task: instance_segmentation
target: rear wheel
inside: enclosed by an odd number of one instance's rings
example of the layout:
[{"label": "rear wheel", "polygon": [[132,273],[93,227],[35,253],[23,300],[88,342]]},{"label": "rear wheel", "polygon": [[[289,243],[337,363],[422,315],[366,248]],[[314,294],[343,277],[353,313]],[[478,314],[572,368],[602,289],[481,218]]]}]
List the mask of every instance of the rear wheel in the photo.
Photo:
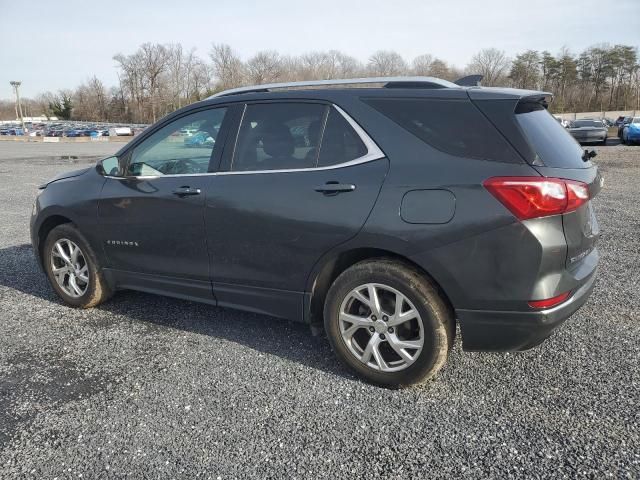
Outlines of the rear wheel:
[{"label": "rear wheel", "polygon": [[57,294],[69,305],[82,308],[90,308],[103,302],[111,296],[112,292],[104,278],[93,250],[82,234],[72,224],[62,224],[51,230],[46,239],[43,250],[43,263],[50,282]]},{"label": "rear wheel", "polygon": [[453,341],[455,323],[450,311],[437,289],[423,274],[412,267],[399,262],[384,259],[361,262],[348,269],[337,278],[328,292],[324,310],[325,328],[332,347],[339,359],[361,376],[372,383],[390,387],[402,387],[421,382],[433,376],[444,364]]}]

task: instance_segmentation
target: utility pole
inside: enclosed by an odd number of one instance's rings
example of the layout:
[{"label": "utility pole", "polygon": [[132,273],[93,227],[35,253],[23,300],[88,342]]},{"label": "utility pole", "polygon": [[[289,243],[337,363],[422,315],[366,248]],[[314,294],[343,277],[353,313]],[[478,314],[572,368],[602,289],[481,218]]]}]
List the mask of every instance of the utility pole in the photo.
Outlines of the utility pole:
[{"label": "utility pole", "polygon": [[16,116],[18,117],[19,112],[19,118],[21,122],[22,126],[23,134],[26,134],[26,131],[24,121],[21,104],[19,93],[19,88],[22,82],[18,81],[10,81],[11,85],[14,89],[16,97]]}]

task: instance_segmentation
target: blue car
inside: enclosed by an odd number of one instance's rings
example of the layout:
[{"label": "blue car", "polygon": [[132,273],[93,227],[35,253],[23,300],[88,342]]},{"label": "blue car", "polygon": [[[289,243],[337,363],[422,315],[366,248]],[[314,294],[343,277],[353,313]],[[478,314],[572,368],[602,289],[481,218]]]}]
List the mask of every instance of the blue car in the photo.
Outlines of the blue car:
[{"label": "blue car", "polygon": [[635,143],[640,143],[640,117],[634,117],[625,125],[623,130],[621,139],[623,144],[627,144],[631,145]]},{"label": "blue car", "polygon": [[209,133],[203,131],[199,131],[194,134],[184,139],[184,145],[188,147],[201,147],[210,146],[214,145],[215,141],[210,135]]}]

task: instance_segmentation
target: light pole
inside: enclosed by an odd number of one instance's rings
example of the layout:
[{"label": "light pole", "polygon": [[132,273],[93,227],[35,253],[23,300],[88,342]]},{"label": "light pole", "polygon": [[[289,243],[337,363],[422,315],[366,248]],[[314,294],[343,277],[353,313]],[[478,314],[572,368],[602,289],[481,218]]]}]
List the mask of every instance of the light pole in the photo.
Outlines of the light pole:
[{"label": "light pole", "polygon": [[23,134],[26,134],[26,131],[23,117],[20,98],[19,93],[19,88],[22,82],[18,81],[10,81],[11,85],[14,89],[16,97],[16,116],[19,112],[19,116],[22,126]]}]

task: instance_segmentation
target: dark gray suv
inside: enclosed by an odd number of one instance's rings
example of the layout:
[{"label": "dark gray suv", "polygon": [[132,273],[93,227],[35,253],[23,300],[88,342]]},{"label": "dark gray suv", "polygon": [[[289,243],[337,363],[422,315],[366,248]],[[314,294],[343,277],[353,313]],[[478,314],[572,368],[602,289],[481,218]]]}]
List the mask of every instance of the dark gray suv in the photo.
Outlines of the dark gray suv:
[{"label": "dark gray suv", "polygon": [[63,174],[43,185],[34,207],[31,228],[33,247],[54,289],[67,304],[84,308],[97,306],[119,289],[133,289],[252,311],[308,323],[316,330],[323,327],[338,358],[369,381],[386,386],[405,386],[431,377],[443,366],[459,323],[465,350],[500,351],[526,350],[538,344],[587,300],[593,286],[598,258],[598,227],[590,201],[600,191],[602,180],[590,158],[546,110],[549,94],[543,92],[462,86],[432,77],[366,79],[267,85],[225,91],[167,116],[96,167]]}]

